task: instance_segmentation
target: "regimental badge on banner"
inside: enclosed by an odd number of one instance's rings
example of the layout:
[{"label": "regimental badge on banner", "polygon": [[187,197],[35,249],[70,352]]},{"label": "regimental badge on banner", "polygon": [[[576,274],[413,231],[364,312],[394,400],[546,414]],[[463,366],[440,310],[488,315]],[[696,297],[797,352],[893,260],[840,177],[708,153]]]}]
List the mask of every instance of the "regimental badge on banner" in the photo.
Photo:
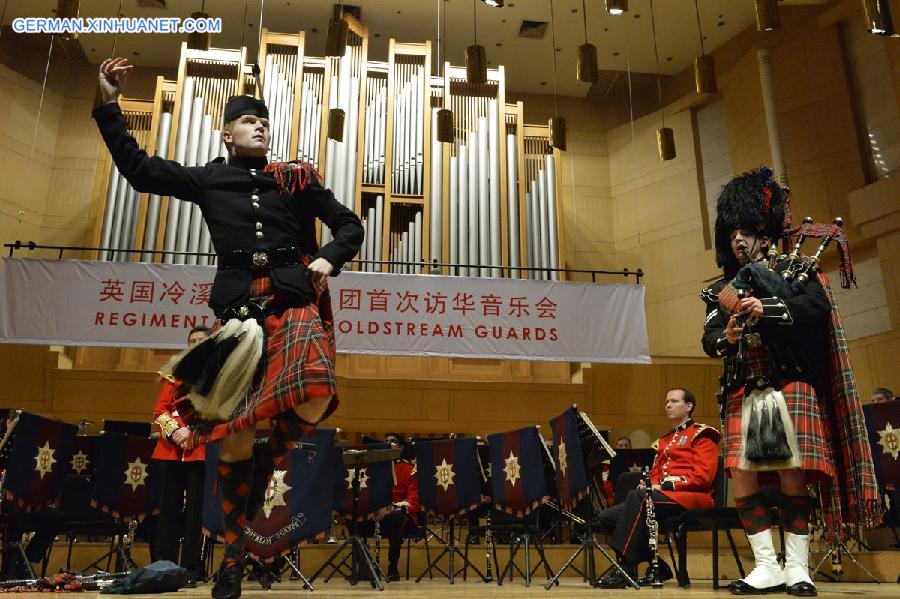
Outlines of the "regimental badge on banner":
[{"label": "regimental badge on banner", "polygon": [[[386,511],[393,501],[393,468],[391,462],[387,461],[368,464],[360,468],[359,481],[360,485],[359,496],[358,517],[360,521],[374,518]],[[342,460],[343,450],[339,447],[335,466],[336,477],[335,498],[337,502],[335,511],[345,517],[351,517],[353,510],[353,498],[352,485],[355,468],[348,468]],[[365,450],[377,450],[390,449],[390,443],[370,443],[365,445]]]},{"label": "regimental badge on banner", "polygon": [[589,492],[589,484],[585,463],[577,428],[578,410],[574,405],[550,421],[553,437],[553,451],[557,466],[557,488],[562,506],[567,509],[572,509],[578,501]]},{"label": "regimental badge on banner", "polygon": [[521,516],[527,514],[550,497],[544,455],[546,450],[537,427],[531,426],[522,429],[489,435],[492,493],[496,508]]},{"label": "regimental badge on banner", "polygon": [[118,433],[105,433],[99,437],[97,464],[94,475],[91,497],[91,505],[125,522],[135,519],[140,520],[156,508],[156,481],[155,473],[151,465],[151,457],[156,441],[148,438]]},{"label": "regimental badge on banner", "polygon": [[332,524],[332,495],[330,491],[334,486],[335,471],[334,456],[336,429],[318,429],[313,436],[304,437],[296,448],[292,448],[269,482],[262,511],[245,526],[245,540],[248,553],[260,559],[269,561],[299,545],[315,539],[321,539]]},{"label": "regimental badge on banner", "polygon": [[884,402],[869,404],[863,406],[876,475],[881,489],[900,486],[900,399]]},{"label": "regimental badge on banner", "polygon": [[76,426],[26,412],[19,414],[10,442],[11,446],[4,483],[6,499],[14,502],[27,511],[38,510],[57,501],[64,476],[69,472],[77,430]]},{"label": "regimental badge on banner", "polygon": [[439,515],[450,517],[465,513],[481,504],[481,471],[474,436],[454,439],[444,439],[432,441],[420,440],[416,442],[416,467],[418,479],[419,498],[424,508]]}]

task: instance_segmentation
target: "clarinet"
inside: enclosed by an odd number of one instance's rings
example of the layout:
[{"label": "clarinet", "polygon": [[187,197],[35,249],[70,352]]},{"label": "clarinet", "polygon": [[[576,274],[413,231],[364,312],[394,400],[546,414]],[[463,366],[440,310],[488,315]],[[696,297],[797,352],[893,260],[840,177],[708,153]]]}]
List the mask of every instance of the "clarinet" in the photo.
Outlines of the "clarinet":
[{"label": "clarinet", "polygon": [[380,518],[375,520],[374,525],[374,529],[373,538],[375,543],[374,550],[374,559],[375,563],[380,565],[380,550],[382,537],[381,535]]},{"label": "clarinet", "polygon": [[649,533],[648,543],[651,555],[650,564],[646,577],[652,588],[663,588],[663,583],[660,579],[659,573],[658,556],[658,523],[655,516],[654,504],[652,498],[652,485],[649,473],[649,468],[645,467],[643,473],[643,479],[645,486],[645,500],[646,523]]},{"label": "clarinet", "polygon": [[492,562],[493,544],[491,522],[491,509],[489,505],[487,510],[486,517],[485,539],[486,555],[486,560],[485,581],[490,583],[493,579],[492,570]]}]

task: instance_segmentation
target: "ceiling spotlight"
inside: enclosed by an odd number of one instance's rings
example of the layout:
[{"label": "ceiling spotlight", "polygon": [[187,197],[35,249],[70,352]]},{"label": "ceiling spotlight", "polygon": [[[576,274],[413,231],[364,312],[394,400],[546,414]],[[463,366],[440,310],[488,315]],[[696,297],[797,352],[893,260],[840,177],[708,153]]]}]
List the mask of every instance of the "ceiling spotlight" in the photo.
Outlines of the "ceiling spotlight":
[{"label": "ceiling spotlight", "polygon": [[494,8],[500,8],[504,7],[504,0],[482,0],[483,3],[488,6]]},{"label": "ceiling spotlight", "polygon": [[606,0],[606,8],[609,14],[614,15],[620,15],[628,11],[628,0]]}]

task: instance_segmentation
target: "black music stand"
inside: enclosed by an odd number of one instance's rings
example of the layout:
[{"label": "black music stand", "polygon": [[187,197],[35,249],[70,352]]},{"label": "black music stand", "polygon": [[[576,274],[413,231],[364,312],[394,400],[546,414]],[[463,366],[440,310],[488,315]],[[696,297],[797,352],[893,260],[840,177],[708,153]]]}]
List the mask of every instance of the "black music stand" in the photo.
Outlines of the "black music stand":
[{"label": "black music stand", "polygon": [[336,550],[310,579],[315,580],[330,564],[333,568],[331,573],[326,579],[326,583],[336,573],[347,558],[338,563],[334,561],[346,548],[350,548],[350,570],[346,578],[354,586],[361,580],[368,579],[373,588],[383,591],[385,575],[380,566],[371,554],[364,538],[359,535],[358,522],[361,468],[365,464],[392,462],[399,458],[402,452],[402,448],[374,450],[345,450],[343,454],[343,462],[353,473],[351,484],[353,496],[353,510],[350,527],[350,535]]},{"label": "black music stand", "polygon": [[[557,474],[557,485],[561,498],[572,493],[567,487],[570,478],[584,481],[582,490],[587,490],[593,477],[587,465],[592,463],[598,468],[604,458],[603,453],[608,454],[609,459],[617,454],[608,444],[584,412],[579,411],[574,405],[551,421],[554,443],[554,453],[558,464],[564,458],[567,464],[565,482]],[[596,570],[594,550],[598,550],[612,566],[622,574],[635,590],[640,590],[640,586],[603,547],[597,540],[592,525],[596,518],[596,509],[593,501],[585,501],[589,512],[588,519],[583,519],[561,507],[555,506],[561,514],[583,529],[580,545],[551,579],[544,586],[548,591],[559,579],[567,569],[572,568],[594,587],[599,586],[600,576]],[[585,566],[583,571],[574,565],[575,560],[584,553]],[[566,456],[560,456],[560,440],[567,446]]]}]

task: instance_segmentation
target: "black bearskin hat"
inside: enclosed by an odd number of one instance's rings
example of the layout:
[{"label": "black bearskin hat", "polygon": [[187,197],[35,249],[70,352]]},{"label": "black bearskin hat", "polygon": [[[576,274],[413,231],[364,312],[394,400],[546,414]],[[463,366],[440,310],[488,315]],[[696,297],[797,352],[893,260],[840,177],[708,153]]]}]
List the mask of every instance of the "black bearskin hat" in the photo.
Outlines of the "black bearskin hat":
[{"label": "black bearskin hat", "polygon": [[226,124],[244,115],[253,115],[262,118],[269,118],[269,111],[264,101],[249,95],[238,95],[229,97],[225,105],[223,119]]},{"label": "black bearskin hat", "polygon": [[730,232],[736,229],[745,228],[756,231],[759,236],[768,236],[773,247],[783,234],[788,190],[782,187],[774,180],[771,168],[763,166],[752,171],[746,172],[734,178],[723,187],[718,197],[716,206],[717,214],[715,225],[715,244],[717,265],[724,269],[726,276],[734,276],[738,269],[739,263],[730,246]]}]

